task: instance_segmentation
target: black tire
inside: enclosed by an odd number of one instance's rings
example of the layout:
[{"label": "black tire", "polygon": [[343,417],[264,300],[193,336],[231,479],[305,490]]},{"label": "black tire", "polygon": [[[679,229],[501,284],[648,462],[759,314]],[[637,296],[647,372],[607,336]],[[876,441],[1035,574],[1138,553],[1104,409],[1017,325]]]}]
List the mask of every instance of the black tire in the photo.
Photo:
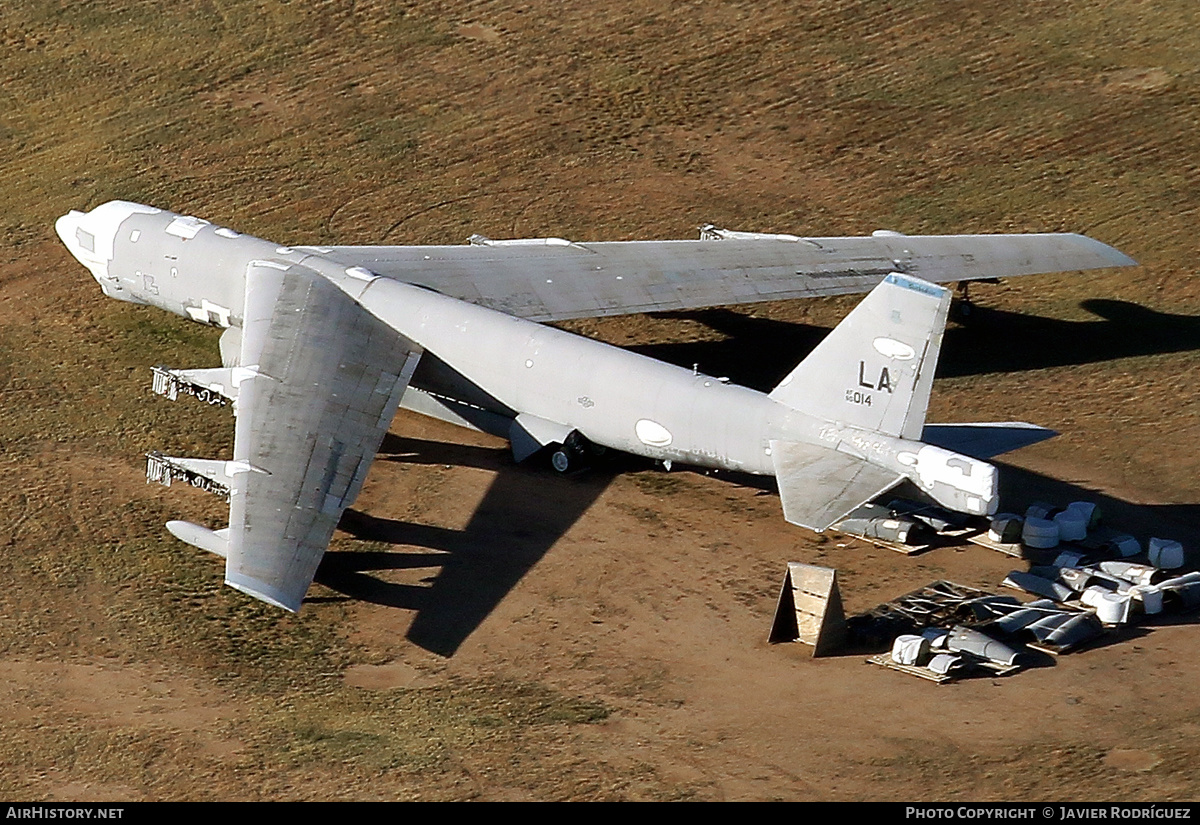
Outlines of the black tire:
[{"label": "black tire", "polygon": [[560,474],[564,474],[570,471],[576,463],[573,456],[569,451],[560,448],[553,453],[551,457],[551,464],[554,470]]}]

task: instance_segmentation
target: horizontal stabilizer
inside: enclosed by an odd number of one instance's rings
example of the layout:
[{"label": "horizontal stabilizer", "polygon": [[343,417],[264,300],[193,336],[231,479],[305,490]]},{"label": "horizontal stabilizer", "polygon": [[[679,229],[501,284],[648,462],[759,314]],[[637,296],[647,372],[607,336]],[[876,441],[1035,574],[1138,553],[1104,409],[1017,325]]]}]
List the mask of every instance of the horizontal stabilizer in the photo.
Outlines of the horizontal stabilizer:
[{"label": "horizontal stabilizer", "polygon": [[987,423],[939,424],[925,425],[921,438],[923,442],[974,458],[985,459],[1022,448],[1054,437],[1058,432],[1042,427],[1024,422],[991,422]]},{"label": "horizontal stabilizer", "polygon": [[181,541],[192,546],[208,551],[224,558],[228,556],[228,528],[224,528],[214,531],[206,527],[182,520],[167,521],[166,527],[171,534]]},{"label": "horizontal stabilizer", "polygon": [[858,507],[899,484],[906,477],[875,466],[862,459],[828,448],[796,442],[770,441],[771,453],[785,518],[788,522],[821,532]]}]

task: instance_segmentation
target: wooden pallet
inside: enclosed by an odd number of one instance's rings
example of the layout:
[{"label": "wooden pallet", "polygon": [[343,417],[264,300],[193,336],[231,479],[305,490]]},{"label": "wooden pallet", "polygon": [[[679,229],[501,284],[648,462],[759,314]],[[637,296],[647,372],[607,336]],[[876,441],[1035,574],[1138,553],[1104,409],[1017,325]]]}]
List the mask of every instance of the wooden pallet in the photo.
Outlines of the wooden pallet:
[{"label": "wooden pallet", "polygon": [[978,675],[980,670],[990,671],[992,675],[999,676],[1007,675],[1021,669],[1021,665],[1004,665],[975,659],[966,667],[953,674],[939,674],[923,666],[905,665],[894,661],[889,654],[884,653],[869,657],[866,662],[928,680],[940,684],[944,684],[974,675]]}]

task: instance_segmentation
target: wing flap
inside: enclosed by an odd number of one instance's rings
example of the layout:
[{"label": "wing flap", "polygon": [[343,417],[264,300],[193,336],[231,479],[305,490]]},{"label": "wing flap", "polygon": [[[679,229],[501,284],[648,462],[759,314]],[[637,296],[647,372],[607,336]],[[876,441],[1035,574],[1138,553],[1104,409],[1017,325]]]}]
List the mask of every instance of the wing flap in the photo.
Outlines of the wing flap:
[{"label": "wing flap", "polygon": [[298,610],[343,510],[355,501],[422,351],[369,314],[319,274],[302,267],[259,263],[249,267],[241,355],[251,374],[239,385],[232,483],[226,583],[253,596],[292,611]]},{"label": "wing flap", "polygon": [[858,507],[899,484],[906,477],[875,466],[864,460],[832,449],[796,442],[770,441],[772,458],[785,518],[788,522],[820,533]]}]

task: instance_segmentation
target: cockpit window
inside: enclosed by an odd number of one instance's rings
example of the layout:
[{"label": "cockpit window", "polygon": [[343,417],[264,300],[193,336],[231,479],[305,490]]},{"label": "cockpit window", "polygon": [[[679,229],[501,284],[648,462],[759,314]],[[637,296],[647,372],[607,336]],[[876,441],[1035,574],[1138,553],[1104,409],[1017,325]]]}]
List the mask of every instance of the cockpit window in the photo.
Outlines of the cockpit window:
[{"label": "cockpit window", "polygon": [[78,227],[76,229],[76,239],[82,248],[90,252],[95,252],[95,240],[93,234]]}]

